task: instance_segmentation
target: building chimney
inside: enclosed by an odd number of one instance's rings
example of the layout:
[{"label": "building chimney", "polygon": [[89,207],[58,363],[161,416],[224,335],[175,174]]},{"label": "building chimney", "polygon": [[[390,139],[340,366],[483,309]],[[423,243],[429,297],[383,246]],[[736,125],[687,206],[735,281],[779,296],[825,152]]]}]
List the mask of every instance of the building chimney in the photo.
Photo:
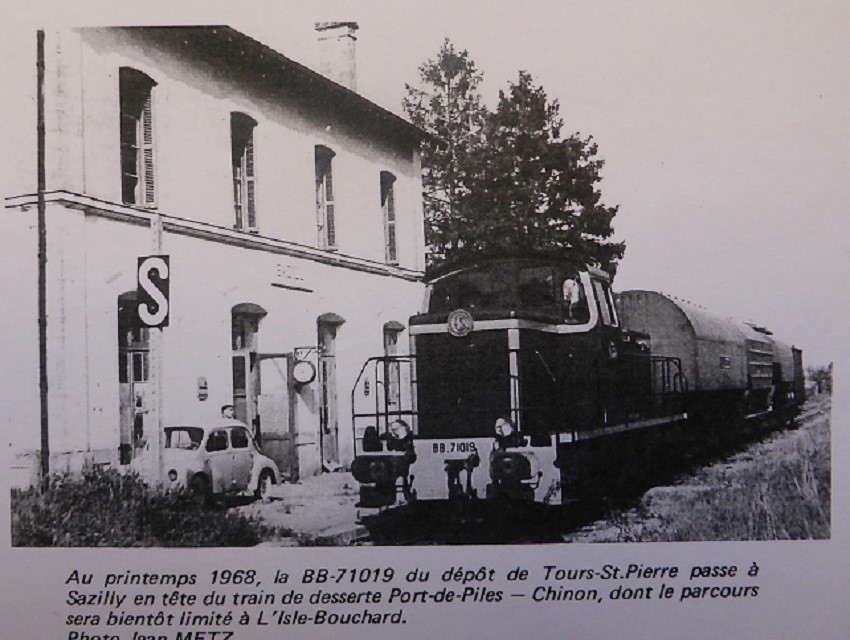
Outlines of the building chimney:
[{"label": "building chimney", "polygon": [[359,27],[356,22],[318,22],[314,24],[318,35],[319,49],[319,70],[323,75],[356,92],[356,59],[355,54],[356,32]]}]

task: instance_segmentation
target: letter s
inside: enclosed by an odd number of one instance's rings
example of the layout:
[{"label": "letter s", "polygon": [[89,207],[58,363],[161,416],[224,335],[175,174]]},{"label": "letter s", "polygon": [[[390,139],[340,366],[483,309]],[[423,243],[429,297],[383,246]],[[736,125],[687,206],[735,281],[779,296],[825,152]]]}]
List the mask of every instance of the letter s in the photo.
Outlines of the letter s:
[{"label": "letter s", "polygon": [[160,326],[167,316],[169,308],[166,296],[153,282],[150,278],[151,271],[157,271],[161,280],[165,281],[169,276],[168,264],[160,257],[153,256],[142,261],[138,270],[138,279],[139,285],[147,294],[157,306],[157,311],[152,313],[149,306],[143,302],[138,305],[138,316],[146,326]]}]

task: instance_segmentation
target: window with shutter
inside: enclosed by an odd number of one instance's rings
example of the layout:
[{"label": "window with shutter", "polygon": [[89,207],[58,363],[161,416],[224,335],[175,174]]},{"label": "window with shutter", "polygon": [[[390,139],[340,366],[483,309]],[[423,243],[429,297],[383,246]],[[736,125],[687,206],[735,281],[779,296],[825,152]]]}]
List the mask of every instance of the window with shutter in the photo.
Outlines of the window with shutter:
[{"label": "window with shutter", "polygon": [[380,175],[381,199],[381,203],[383,214],[385,238],[385,259],[388,264],[398,264],[397,246],[396,219],[394,188],[396,177],[391,173],[383,170]]},{"label": "window with shutter", "polygon": [[233,112],[231,117],[232,167],[235,221],[234,228],[249,231],[257,231],[255,185],[254,138],[254,132],[257,122],[252,118],[243,113]]},{"label": "window with shutter", "polygon": [[316,208],[319,243],[320,248],[327,249],[336,249],[337,245],[335,226],[335,209],[333,185],[332,165],[335,154],[331,149],[323,146],[316,146],[315,151]]},{"label": "window with shutter", "polygon": [[123,203],[152,208],[156,207],[153,107],[153,88],[157,85],[149,76],[135,69],[123,67],[119,69],[120,137],[121,171],[122,181],[121,186]]}]

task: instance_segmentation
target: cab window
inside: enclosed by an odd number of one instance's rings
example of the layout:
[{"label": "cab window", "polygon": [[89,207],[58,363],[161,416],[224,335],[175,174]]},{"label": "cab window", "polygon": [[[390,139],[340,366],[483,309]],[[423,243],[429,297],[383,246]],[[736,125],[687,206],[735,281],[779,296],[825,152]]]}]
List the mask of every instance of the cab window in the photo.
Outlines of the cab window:
[{"label": "cab window", "polygon": [[519,270],[518,277],[519,304],[523,307],[534,308],[553,308],[555,304],[554,270],[550,267],[526,267]]},{"label": "cab window", "polygon": [[228,448],[228,438],[226,430],[216,430],[211,432],[208,438],[206,446],[206,451],[210,452],[223,451]]},{"label": "cab window", "polygon": [[616,312],[614,308],[613,299],[607,286],[602,282],[598,280],[594,280],[593,285],[596,296],[599,309],[603,324],[607,326],[617,326]]},{"label": "cab window", "polygon": [[454,274],[434,283],[429,306],[431,311],[448,311],[459,308],[498,308],[510,306],[513,292],[514,273],[511,265],[496,265],[488,270],[471,270]]},{"label": "cab window", "polygon": [[244,449],[249,447],[249,437],[246,429],[242,427],[234,427],[231,432],[231,444],[234,449]]},{"label": "cab window", "polygon": [[561,299],[563,306],[564,321],[568,324],[583,324],[589,321],[590,314],[585,289],[577,275],[574,277],[565,277],[561,284]]},{"label": "cab window", "polygon": [[614,326],[619,326],[619,322],[618,318],[616,305],[612,291],[610,287],[606,286],[605,288],[606,296],[611,313],[612,318]]}]

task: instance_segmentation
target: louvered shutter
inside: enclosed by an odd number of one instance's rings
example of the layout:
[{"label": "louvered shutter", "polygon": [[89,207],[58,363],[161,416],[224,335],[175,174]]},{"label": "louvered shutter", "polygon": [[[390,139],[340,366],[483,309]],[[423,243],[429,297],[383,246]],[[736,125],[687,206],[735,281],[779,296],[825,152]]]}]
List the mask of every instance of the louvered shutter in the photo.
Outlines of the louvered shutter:
[{"label": "louvered shutter", "polygon": [[154,161],[153,132],[152,95],[148,92],[143,105],[141,116],[142,139],[141,150],[142,180],[140,186],[142,193],[141,200],[144,207],[155,207],[156,203]]},{"label": "louvered shutter", "polygon": [[385,242],[385,256],[386,262],[393,264],[397,263],[397,246],[396,223],[396,217],[394,195],[394,188],[395,176],[388,172],[381,172],[381,186],[382,206],[384,214]]},{"label": "louvered shutter", "polygon": [[396,220],[395,214],[394,191],[394,187],[392,183],[388,186],[387,201],[387,253],[388,261],[392,263],[397,262]]},{"label": "louvered shutter", "polygon": [[325,146],[316,146],[315,151],[316,207],[319,247],[325,249],[332,249],[336,247],[335,216],[332,164],[335,153]]},{"label": "louvered shutter", "polygon": [[254,160],[254,142],[253,129],[247,133],[247,138],[245,144],[244,157],[247,219],[247,225],[249,229],[254,229],[257,227],[256,220],[255,197]]},{"label": "louvered shutter", "polygon": [[325,212],[326,236],[328,249],[336,246],[335,229],[335,217],[333,187],[332,164],[332,159],[328,158],[325,177]]}]

